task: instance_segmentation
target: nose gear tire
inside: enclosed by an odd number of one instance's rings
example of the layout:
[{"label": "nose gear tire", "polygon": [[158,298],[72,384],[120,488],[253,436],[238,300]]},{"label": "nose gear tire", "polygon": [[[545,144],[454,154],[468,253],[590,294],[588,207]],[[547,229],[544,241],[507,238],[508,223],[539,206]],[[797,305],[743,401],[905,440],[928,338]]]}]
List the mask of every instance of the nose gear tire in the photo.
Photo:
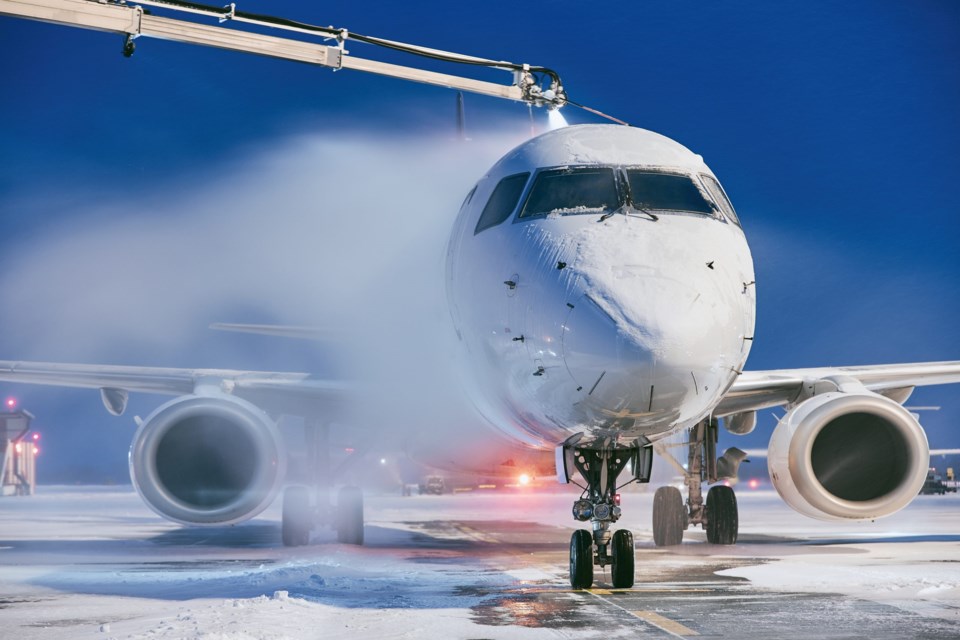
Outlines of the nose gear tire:
[{"label": "nose gear tire", "polygon": [[613,587],[619,589],[632,587],[634,583],[635,567],[633,534],[629,530],[621,529],[614,532],[612,539],[612,555],[611,574]]},{"label": "nose gear tire", "polygon": [[593,541],[591,533],[587,530],[579,529],[572,534],[570,545],[570,584],[575,589],[589,589],[593,583]]}]

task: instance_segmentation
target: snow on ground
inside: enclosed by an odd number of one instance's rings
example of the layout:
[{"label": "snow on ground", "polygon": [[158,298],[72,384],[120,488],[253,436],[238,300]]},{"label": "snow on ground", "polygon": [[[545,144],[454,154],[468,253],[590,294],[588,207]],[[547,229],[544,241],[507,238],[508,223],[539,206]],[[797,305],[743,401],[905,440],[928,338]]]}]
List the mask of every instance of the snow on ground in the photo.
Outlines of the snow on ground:
[{"label": "snow on ground", "polygon": [[[564,541],[575,524],[568,513],[574,494],[551,489],[525,493],[491,493],[448,496],[374,496],[367,499],[366,547],[336,545],[334,533],[319,532],[310,547],[291,549],[280,547],[277,506],[256,520],[234,527],[191,529],[164,522],[149,511],[129,488],[43,487],[37,497],[0,499],[0,638],[203,638],[217,640],[300,638],[495,638],[618,637],[619,631],[597,625],[576,630],[478,622],[475,607],[509,590],[539,587],[562,590],[566,582]],[[927,617],[957,620],[960,601],[960,497],[922,496],[902,513],[875,523],[827,523],[812,521],[790,511],[772,492],[741,492],[741,543],[734,547],[705,545],[702,532],[689,532],[684,545],[665,557],[652,546],[649,522],[651,493],[625,493],[623,525],[636,531],[639,564],[655,570],[659,561],[692,568],[733,558],[718,575],[745,578],[759,588],[780,592],[846,594],[887,604]],[[503,554],[497,540],[506,531],[516,545]],[[573,605],[586,612],[590,605],[579,601]]]},{"label": "snow on ground", "polygon": [[[773,563],[723,570],[717,574],[746,578],[756,585],[772,589],[805,592],[838,593],[885,603],[922,614],[960,621],[960,500],[956,494],[945,496],[920,496],[907,508],[889,518],[873,522],[830,523],[811,520],[775,504],[776,494],[757,495],[741,494],[741,527],[749,531],[756,531],[749,519],[757,511],[761,511],[769,532],[800,537],[805,551],[803,555],[785,555]],[[848,551],[840,562],[835,552],[838,548]]]},{"label": "snow on ground", "polygon": [[[150,512],[130,489],[43,487],[37,497],[3,500],[0,525],[0,629],[18,628],[17,638],[198,638],[244,640],[251,638],[423,638],[427,629],[431,637],[460,637],[471,626],[470,609],[481,597],[455,593],[462,584],[499,586],[510,579],[495,574],[488,578],[474,566],[462,568],[450,563],[442,540],[417,542],[415,529],[403,522],[383,524],[374,509],[369,509],[365,548],[333,544],[334,534],[322,531],[315,538],[316,546],[291,550],[280,547],[276,508],[255,521],[235,527],[190,529],[164,522]],[[383,513],[418,520],[443,517],[432,508],[438,501],[419,497],[387,500],[400,503],[401,509],[386,508]],[[557,637],[543,629],[483,629],[484,638],[532,638]],[[419,503],[428,507],[408,510],[404,507]]]}]

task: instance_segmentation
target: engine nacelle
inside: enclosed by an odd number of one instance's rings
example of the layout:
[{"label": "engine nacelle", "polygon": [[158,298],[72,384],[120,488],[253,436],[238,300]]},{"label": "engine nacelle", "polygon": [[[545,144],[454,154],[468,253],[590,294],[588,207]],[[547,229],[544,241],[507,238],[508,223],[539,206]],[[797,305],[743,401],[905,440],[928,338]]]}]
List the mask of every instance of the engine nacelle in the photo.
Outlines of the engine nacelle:
[{"label": "engine nacelle", "polygon": [[855,393],[832,391],[814,396],[791,409],[778,424],[771,438],[768,453],[768,467],[773,484],[786,502],[797,511],[811,517],[825,520],[872,519],[889,515],[901,509],[917,496],[925,480],[929,464],[929,449],[925,433],[914,417],[898,403],[860,387]]},{"label": "engine nacelle", "polygon": [[255,516],[268,506],[274,498],[284,478],[286,457],[281,437],[275,424],[266,413],[247,401],[231,396],[181,396],[159,407],[140,426],[134,437],[129,456],[130,473],[134,486],[147,505],[164,517],[183,524],[206,525],[230,524]]}]

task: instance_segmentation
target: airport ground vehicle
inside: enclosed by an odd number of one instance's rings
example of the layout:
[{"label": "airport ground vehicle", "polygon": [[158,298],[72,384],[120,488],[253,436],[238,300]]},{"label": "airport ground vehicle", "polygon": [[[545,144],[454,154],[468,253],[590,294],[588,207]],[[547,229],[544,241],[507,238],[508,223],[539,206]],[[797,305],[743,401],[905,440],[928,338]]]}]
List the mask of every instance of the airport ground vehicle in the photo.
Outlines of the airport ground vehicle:
[{"label": "airport ground vehicle", "polygon": [[440,495],[444,493],[445,489],[445,482],[443,476],[433,475],[427,477],[424,482],[420,486],[420,494],[427,494]]},{"label": "airport ground vehicle", "polygon": [[920,491],[920,495],[943,495],[949,492],[956,492],[956,488],[952,486],[948,486],[944,481],[942,475],[937,472],[935,468],[930,468],[927,474],[924,484]]}]

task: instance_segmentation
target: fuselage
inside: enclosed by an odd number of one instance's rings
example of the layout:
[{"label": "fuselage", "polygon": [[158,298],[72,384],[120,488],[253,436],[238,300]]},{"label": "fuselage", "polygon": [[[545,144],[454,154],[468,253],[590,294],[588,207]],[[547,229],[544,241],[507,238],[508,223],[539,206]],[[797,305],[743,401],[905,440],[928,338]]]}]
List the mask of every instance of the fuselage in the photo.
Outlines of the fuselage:
[{"label": "fuselage", "polygon": [[655,438],[690,425],[708,415],[737,376],[747,358],[754,332],[755,298],[753,262],[739,221],[714,175],[700,157],[672,140],[646,130],[610,125],[582,125],[559,129],[530,140],[505,155],[477,184],[465,200],[454,227],[447,255],[448,299],[476,407],[491,424],[514,439],[536,447],[550,447],[579,432],[622,439]]}]

